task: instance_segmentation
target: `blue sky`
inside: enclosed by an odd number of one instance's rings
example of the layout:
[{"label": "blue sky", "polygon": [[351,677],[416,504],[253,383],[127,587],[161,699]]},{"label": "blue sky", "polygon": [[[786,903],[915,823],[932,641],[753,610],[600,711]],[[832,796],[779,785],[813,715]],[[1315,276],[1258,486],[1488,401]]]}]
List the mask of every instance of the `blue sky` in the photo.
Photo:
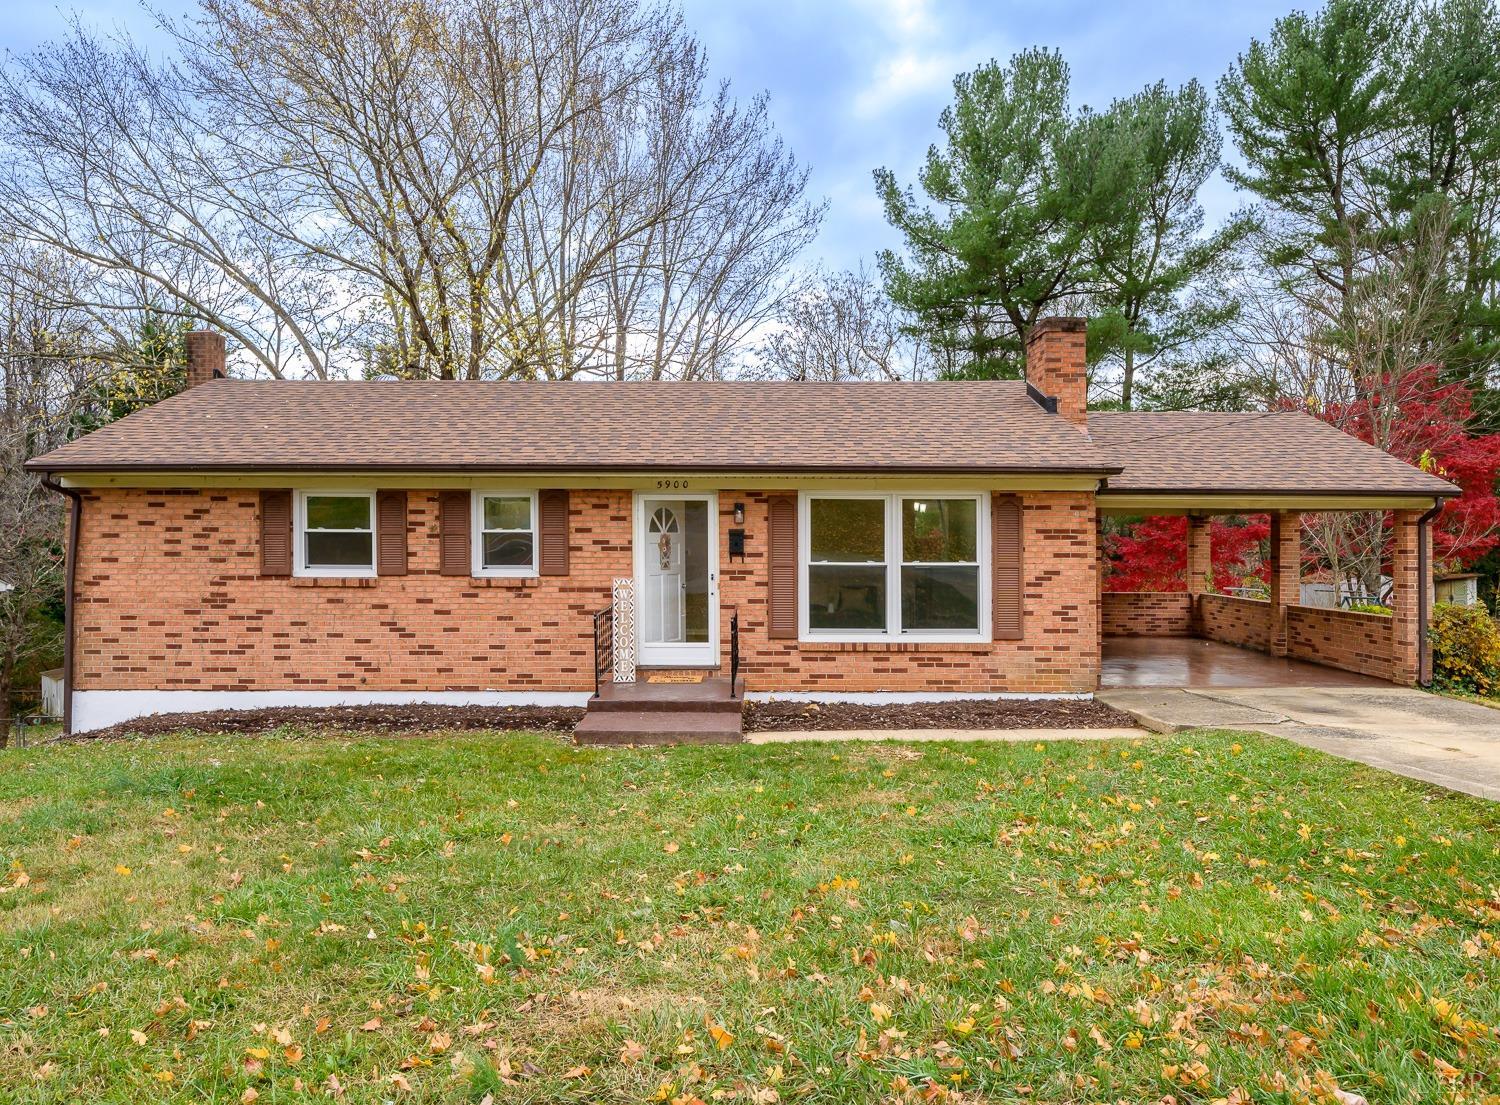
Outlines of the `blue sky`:
[{"label": "blue sky", "polygon": [[[708,47],[712,67],[743,95],[769,91],[773,116],[792,149],[812,168],[811,191],[831,201],[823,231],[806,260],[836,268],[854,266],[900,240],[885,222],[874,192],[870,172],[879,165],[893,168],[903,182],[911,182],[937,132],[936,116],[950,100],[952,75],[1035,44],[1060,48],[1072,68],[1074,103],[1100,106],[1160,78],[1176,85],[1195,77],[1210,87],[1253,37],[1265,37],[1275,19],[1292,8],[1293,0],[1206,3],[1183,0],[1120,0],[1109,4],[1024,0],[814,0],[797,4],[765,0],[682,0],[687,21]],[[98,0],[75,7],[14,1],[0,20],[0,49],[25,50],[58,33],[69,11],[78,10],[86,22],[151,36],[152,19],[134,0]],[[1216,177],[1202,196],[1211,226],[1240,205],[1232,187]],[[161,0],[164,10],[183,10],[182,0]]]}]

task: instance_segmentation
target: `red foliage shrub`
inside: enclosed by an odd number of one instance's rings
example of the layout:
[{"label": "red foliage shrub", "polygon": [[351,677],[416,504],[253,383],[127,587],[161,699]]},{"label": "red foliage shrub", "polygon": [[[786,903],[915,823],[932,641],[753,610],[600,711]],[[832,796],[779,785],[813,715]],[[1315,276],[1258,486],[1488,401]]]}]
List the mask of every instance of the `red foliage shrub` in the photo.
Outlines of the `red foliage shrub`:
[{"label": "red foliage shrub", "polygon": [[[1188,519],[1184,516],[1149,516],[1133,524],[1126,533],[1106,536],[1105,549],[1109,563],[1104,588],[1109,591],[1186,591],[1187,533]],[[1263,514],[1246,517],[1217,517],[1211,522],[1211,554],[1215,588],[1221,591],[1242,585],[1248,577],[1270,579],[1261,555],[1261,544],[1269,535],[1269,518]]]},{"label": "red foliage shrub", "polygon": [[1463,382],[1441,384],[1438,365],[1428,365],[1398,380],[1387,376],[1366,382],[1366,397],[1350,404],[1332,405],[1315,414],[1361,440],[1382,446],[1393,455],[1457,485],[1463,494],[1447,503],[1433,526],[1434,559],[1452,567],[1466,567],[1500,544],[1500,503],[1496,496],[1496,481],[1500,471],[1500,434],[1474,435],[1467,430],[1473,414],[1471,388]]}]

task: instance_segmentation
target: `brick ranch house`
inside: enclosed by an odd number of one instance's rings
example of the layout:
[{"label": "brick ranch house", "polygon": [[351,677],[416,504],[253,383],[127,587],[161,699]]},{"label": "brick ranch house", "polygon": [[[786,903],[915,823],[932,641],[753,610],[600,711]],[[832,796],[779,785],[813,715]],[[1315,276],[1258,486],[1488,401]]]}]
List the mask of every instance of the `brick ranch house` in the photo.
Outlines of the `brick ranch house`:
[{"label": "brick ranch house", "polygon": [[[900,701],[958,696],[1089,696],[1098,688],[1105,637],[1198,636],[1410,683],[1419,681],[1427,591],[1426,519],[1456,488],[1302,413],[1087,413],[1083,319],[1043,319],[1029,336],[1027,381],[812,384],[752,382],[624,383],[247,381],[223,377],[224,339],[206,331],[189,335],[189,389],[28,463],[69,499],[67,726],[84,731],[143,714],[261,706],[407,702],[585,705],[598,687],[607,698],[663,669],[739,675],[727,693]],[[1394,617],[1298,606],[1299,514],[1348,508],[1395,511]],[[1187,591],[1169,594],[1102,594],[1101,514],[1185,513],[1192,517]],[[1206,593],[1209,514],[1270,512],[1273,570],[1269,602]]]}]

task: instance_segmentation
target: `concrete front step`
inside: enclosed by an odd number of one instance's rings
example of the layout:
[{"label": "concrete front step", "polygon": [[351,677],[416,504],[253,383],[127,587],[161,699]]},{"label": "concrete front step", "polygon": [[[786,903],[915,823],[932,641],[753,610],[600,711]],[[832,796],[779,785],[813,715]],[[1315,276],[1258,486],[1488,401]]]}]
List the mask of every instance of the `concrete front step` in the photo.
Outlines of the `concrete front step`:
[{"label": "concrete front step", "polygon": [[625,711],[698,712],[719,712],[737,715],[741,712],[743,703],[743,680],[737,694],[732,695],[727,678],[715,677],[698,683],[606,683],[601,686],[600,693],[589,700],[588,707],[590,713]]},{"label": "concrete front step", "polygon": [[593,704],[575,728],[575,741],[582,745],[640,745],[741,743],[743,739],[741,718],[737,700],[734,712],[721,710],[641,709],[595,709]]}]

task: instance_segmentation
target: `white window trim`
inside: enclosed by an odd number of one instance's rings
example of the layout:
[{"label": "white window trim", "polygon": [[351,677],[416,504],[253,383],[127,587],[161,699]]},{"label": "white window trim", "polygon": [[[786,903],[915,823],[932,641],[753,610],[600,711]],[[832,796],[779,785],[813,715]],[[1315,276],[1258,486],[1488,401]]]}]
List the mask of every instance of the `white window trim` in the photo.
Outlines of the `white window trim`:
[{"label": "white window trim", "polygon": [[[294,528],[294,576],[302,577],[345,578],[371,578],[377,575],[378,553],[378,524],[376,495],[373,490],[343,488],[335,489],[298,489],[295,499]],[[363,497],[369,501],[371,545],[371,563],[367,566],[308,566],[306,558],[306,502],[308,497]],[[365,532],[351,530],[327,532]]]},{"label": "white window trim", "polygon": [[[799,640],[808,642],[987,643],[992,640],[991,597],[990,493],[947,490],[880,492],[828,490],[798,492],[798,596]],[[977,503],[976,534],[978,561],[979,626],[977,631],[921,630],[900,630],[900,590],[902,555],[900,502],[904,499],[971,499]],[[811,556],[810,504],[813,499],[881,499],[885,506],[886,629],[877,631],[819,630],[810,628],[809,588]]]},{"label": "white window trim", "polygon": [[[530,578],[538,575],[539,544],[538,521],[538,495],[536,490],[508,488],[485,488],[471,490],[471,572],[474,577],[517,578]],[[529,498],[530,531],[532,538],[532,562],[530,566],[502,566],[488,567],[483,564],[483,502],[486,497]]]}]

